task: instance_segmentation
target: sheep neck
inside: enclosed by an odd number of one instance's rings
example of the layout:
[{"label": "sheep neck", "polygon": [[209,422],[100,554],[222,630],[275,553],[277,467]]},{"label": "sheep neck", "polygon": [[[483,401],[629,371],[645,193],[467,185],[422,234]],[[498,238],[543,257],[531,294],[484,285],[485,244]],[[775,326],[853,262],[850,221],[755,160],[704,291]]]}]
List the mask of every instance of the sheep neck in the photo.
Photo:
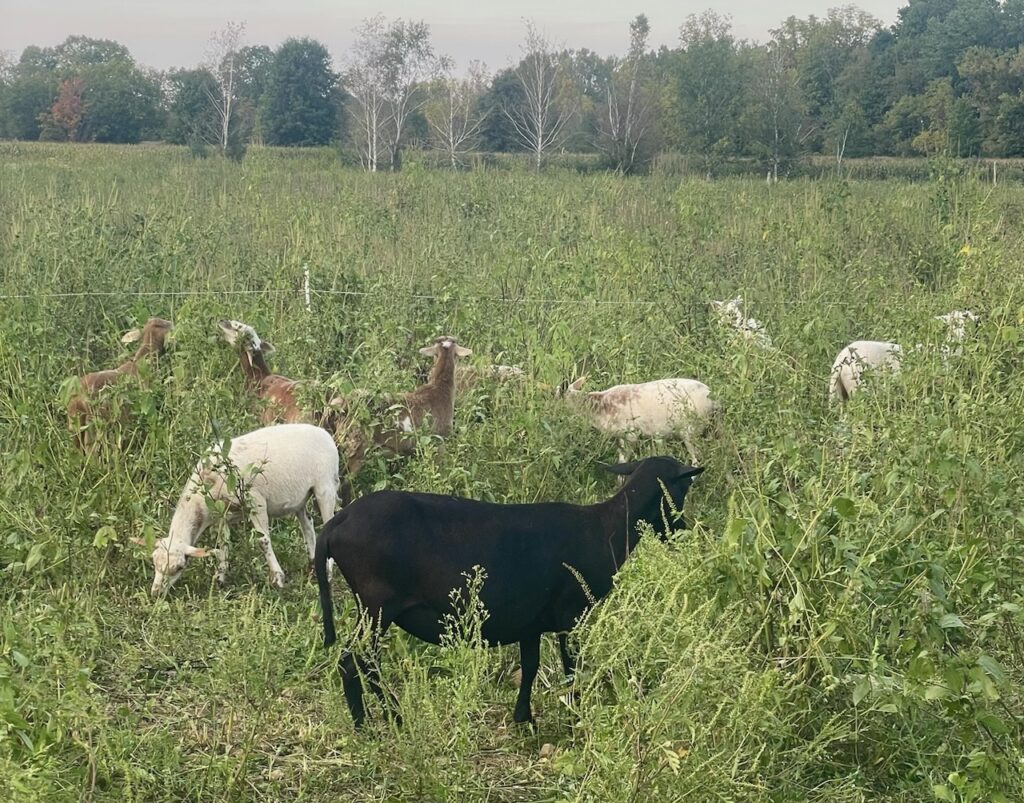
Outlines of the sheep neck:
[{"label": "sheep neck", "polygon": [[257,389],[262,381],[271,375],[269,368],[260,349],[243,348],[240,353],[239,362],[246,379],[247,387],[251,390]]},{"label": "sheep neck", "polygon": [[647,522],[656,528],[660,525],[661,503],[663,492],[660,484],[655,479],[653,488],[649,486],[649,481],[634,475],[629,478],[626,483],[615,495],[605,502],[605,512],[606,530],[609,534],[608,542],[612,549],[617,565],[621,565],[636,547],[641,537],[638,526],[641,522]]},{"label": "sheep neck", "polygon": [[454,379],[456,358],[452,349],[441,349],[431,369],[427,383],[416,391],[417,395],[425,399],[430,409],[423,412],[429,411],[438,422],[443,418],[449,418],[453,415],[454,407]]},{"label": "sheep neck", "polygon": [[169,546],[180,544],[187,546],[193,546],[209,522],[209,514],[201,481],[193,476],[193,481],[189,483],[177,504],[168,530]]},{"label": "sheep neck", "polygon": [[427,384],[435,386],[451,386],[454,380],[455,366],[456,359],[453,348],[440,348],[437,356],[429,374]]}]

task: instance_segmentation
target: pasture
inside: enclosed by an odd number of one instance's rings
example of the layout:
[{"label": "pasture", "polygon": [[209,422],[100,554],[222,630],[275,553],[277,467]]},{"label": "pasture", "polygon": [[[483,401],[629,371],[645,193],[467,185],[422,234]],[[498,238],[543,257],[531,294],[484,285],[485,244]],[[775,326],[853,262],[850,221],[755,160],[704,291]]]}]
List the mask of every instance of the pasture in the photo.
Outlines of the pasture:
[{"label": "pasture", "polygon": [[[252,149],[242,164],[190,160],[183,148],[0,144],[0,799],[24,801],[331,800],[373,801],[1024,800],[1024,190],[1011,182],[992,188],[938,160],[928,182],[720,180],[490,171],[455,174],[423,167],[411,154],[402,174],[367,175],[342,166],[333,152]],[[443,449],[425,437],[416,456],[390,466],[374,457],[355,481],[357,494],[384,487],[459,494],[498,502],[599,501],[617,488],[596,462],[615,459],[617,443],[596,433],[552,388],[585,372],[591,389],[678,375],[705,381],[724,408],[720,431],[702,445],[704,471],[686,501],[689,528],[664,542],[648,537],[618,576],[617,587],[576,632],[582,658],[574,698],[567,697],[554,638],[544,638],[531,728],[511,722],[517,649],[479,650],[480,612],[454,624],[446,648],[429,647],[392,628],[381,665],[405,721],[397,728],[372,707],[365,731],[354,732],[332,652],[323,651],[316,591],[295,521],[276,522],[273,541],[289,583],[272,590],[258,548],[237,528],[227,586],[215,585],[213,563],[196,562],[162,602],[150,600],[150,553],[129,540],[165,535],[174,504],[197,457],[212,439],[256,428],[260,413],[216,324],[222,318],[246,321],[274,345],[273,370],[336,390],[409,391],[429,364],[417,351],[443,333],[474,350],[467,362],[521,364],[527,382],[483,382],[456,398],[455,431]],[[70,378],[126,358],[119,336],[153,314],[174,321],[173,343],[143,383],[116,392],[135,419],[120,448],[109,440],[88,462],[73,448],[64,413]],[[841,411],[827,404],[829,369],[838,350],[854,339],[892,340],[909,348],[900,377],[876,379]],[[740,294],[772,338],[771,350],[731,336],[715,323],[706,302]],[[932,316],[967,307],[982,316],[977,333],[947,365],[938,357],[944,329]],[[348,591],[339,579],[334,591],[341,634],[354,619]],[[642,454],[686,453],[673,443],[642,445]]]}]

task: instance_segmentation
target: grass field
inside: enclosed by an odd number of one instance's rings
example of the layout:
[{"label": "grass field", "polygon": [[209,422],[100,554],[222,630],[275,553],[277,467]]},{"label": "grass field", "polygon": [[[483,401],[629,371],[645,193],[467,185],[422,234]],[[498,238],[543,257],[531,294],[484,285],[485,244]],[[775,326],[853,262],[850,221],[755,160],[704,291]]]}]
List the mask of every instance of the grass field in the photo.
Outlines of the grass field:
[{"label": "grass field", "polygon": [[[752,181],[488,171],[452,174],[411,165],[399,175],[367,175],[340,167],[331,152],[252,150],[242,164],[190,160],[181,149],[0,145],[0,799],[15,801],[342,800],[363,801],[1024,800],[1024,770],[1024,190],[961,179],[940,162],[927,182]],[[675,375],[705,380],[726,408],[721,434],[703,448],[707,467],[686,502],[692,530],[643,542],[611,595],[578,630],[582,661],[575,700],[566,697],[553,639],[545,641],[532,730],[511,723],[516,649],[474,650],[471,621],[446,649],[429,648],[393,630],[384,649],[383,675],[402,703],[401,729],[377,716],[363,733],[354,733],[331,653],[322,651],[318,603],[295,522],[278,523],[274,542],[290,581],[282,593],[269,588],[260,552],[238,532],[228,586],[216,587],[212,566],[195,563],[165,601],[151,602],[149,556],[128,539],[165,533],[174,503],[197,456],[216,435],[240,433],[258,425],[234,355],[216,334],[219,317],[243,319],[276,345],[272,368],[339,389],[410,390],[423,363],[416,350],[439,333],[455,334],[480,360],[522,364],[531,383],[479,386],[457,400],[456,431],[440,461],[431,442],[390,476],[378,459],[357,480],[360,493],[383,486],[444,492],[500,501],[601,500],[616,486],[595,464],[616,452],[545,387],[587,370],[592,388]],[[131,442],[86,460],[72,448],[61,402],[70,376],[114,364],[125,352],[118,337],[151,314],[175,321],[175,343],[144,386],[120,390],[136,421]],[[861,338],[919,344],[898,380],[877,381],[840,413],[825,403],[831,360],[845,343]],[[776,343],[769,353],[733,341],[710,320],[706,301],[742,293]],[[947,367],[937,355],[943,332],[931,316],[968,306],[983,317],[977,335]],[[354,620],[346,589],[337,585],[340,627]],[[304,269],[310,273],[311,312],[303,300]],[[646,454],[680,447],[645,443]]]}]

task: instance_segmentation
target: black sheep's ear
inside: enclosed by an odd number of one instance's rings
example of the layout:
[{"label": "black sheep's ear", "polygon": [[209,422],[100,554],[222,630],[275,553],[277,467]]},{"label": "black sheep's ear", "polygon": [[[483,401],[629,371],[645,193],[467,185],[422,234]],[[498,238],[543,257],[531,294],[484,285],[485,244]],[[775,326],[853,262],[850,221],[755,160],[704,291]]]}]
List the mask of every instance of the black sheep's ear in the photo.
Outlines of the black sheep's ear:
[{"label": "black sheep's ear", "polygon": [[627,463],[621,463],[613,464],[599,463],[599,465],[607,471],[614,474],[623,476],[632,474],[636,469],[639,464],[638,462],[631,462]]},{"label": "black sheep's ear", "polygon": [[680,473],[676,476],[680,478],[691,477],[697,476],[705,471],[705,467],[701,466],[697,467],[685,465],[681,467]]}]

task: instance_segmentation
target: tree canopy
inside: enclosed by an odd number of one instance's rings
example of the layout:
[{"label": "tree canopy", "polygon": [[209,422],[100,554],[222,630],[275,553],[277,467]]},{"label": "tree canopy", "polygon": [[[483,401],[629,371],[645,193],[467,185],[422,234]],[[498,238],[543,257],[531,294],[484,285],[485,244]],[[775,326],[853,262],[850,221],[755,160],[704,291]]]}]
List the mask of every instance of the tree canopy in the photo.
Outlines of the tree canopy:
[{"label": "tree canopy", "polygon": [[[456,89],[462,120],[472,119],[473,146],[492,151],[539,151],[563,149],[604,154],[610,167],[630,172],[661,150],[695,155],[709,174],[729,159],[754,159],[776,174],[805,154],[1015,156],[1024,152],[1024,0],[909,0],[889,26],[852,4],[823,13],[783,19],[762,43],[737,38],[729,18],[710,11],[681,20],[677,44],[654,51],[647,44],[645,16],[623,21],[620,57],[548,44],[525,47],[520,61],[489,76],[466,95],[447,59],[436,57],[426,23],[372,18],[381,46],[367,55],[356,46],[339,61],[349,66],[339,80],[326,47],[310,38],[288,40],[275,50],[255,43],[233,51],[230,104],[207,83],[223,71],[223,64],[157,74],[138,65],[126,47],[115,41],[73,35],[55,47],[27,46],[18,58],[0,57],[0,137],[131,143],[150,136],[183,143],[209,127],[203,95],[230,109],[230,129],[240,140],[279,145],[320,145],[343,138],[342,97],[353,101],[348,140],[349,148],[377,154],[365,130],[380,131],[385,163],[397,169],[403,141],[433,145],[453,162],[452,125]],[[449,125],[439,126],[440,108],[448,108]],[[428,126],[423,109],[434,115]]]}]

